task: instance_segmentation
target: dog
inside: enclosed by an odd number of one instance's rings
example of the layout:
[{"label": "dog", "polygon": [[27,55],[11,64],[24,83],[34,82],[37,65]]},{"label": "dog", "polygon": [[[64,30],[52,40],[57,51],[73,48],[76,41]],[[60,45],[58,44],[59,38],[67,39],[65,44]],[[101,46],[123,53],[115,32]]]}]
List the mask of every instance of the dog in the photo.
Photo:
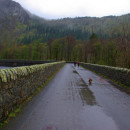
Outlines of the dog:
[{"label": "dog", "polygon": [[92,79],[90,77],[89,79],[89,83],[91,86],[92,82]]}]

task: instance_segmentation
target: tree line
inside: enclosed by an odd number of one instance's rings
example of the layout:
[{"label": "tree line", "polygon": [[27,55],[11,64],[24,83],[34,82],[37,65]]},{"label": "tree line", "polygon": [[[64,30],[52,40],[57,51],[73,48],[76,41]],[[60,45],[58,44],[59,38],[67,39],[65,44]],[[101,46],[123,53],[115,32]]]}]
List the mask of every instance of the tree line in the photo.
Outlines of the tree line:
[{"label": "tree line", "polygon": [[40,39],[30,44],[21,44],[19,45],[15,43],[13,45],[8,43],[4,44],[0,44],[0,59],[17,59],[36,60],[56,60],[75,61],[86,62],[90,63],[107,65],[112,66],[117,66],[121,67],[130,68],[130,42],[128,38],[122,37],[114,39],[107,40],[103,40],[99,39],[97,35],[94,33],[90,36],[89,40],[76,40],[76,38],[71,35],[69,35],[66,37],[55,39],[50,39],[48,42],[42,43]]}]

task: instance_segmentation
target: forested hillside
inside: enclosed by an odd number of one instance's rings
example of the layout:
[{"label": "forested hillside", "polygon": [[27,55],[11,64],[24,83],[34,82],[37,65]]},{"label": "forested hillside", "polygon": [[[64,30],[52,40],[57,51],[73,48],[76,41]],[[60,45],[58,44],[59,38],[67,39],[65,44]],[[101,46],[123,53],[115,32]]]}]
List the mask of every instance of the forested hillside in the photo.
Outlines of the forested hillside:
[{"label": "forested hillside", "polygon": [[0,44],[6,44],[4,43],[8,42],[12,43],[16,41],[15,39],[19,37],[19,36],[23,34],[23,32],[25,29],[28,24],[29,26],[30,21],[30,17],[29,16],[26,12],[18,3],[14,2],[11,0],[0,0]]},{"label": "forested hillside", "polygon": [[85,40],[89,39],[89,38],[92,33],[96,33],[99,37],[99,38],[103,39],[116,38],[122,36],[125,32],[126,37],[130,37],[130,14],[125,15],[121,16],[109,16],[100,18],[92,17],[87,17],[67,18],[55,20],[46,20],[42,18],[36,17],[38,16],[33,15],[27,11],[26,11],[17,3],[11,0],[0,0],[0,43],[10,42],[14,43],[15,42],[18,44],[28,44],[34,42],[38,40],[42,42],[46,42],[51,39],[54,39],[67,36],[70,34],[79,40]]},{"label": "forested hillside", "polygon": [[31,17],[33,21],[29,26],[28,25],[24,31],[24,33],[19,39],[19,43],[23,43],[28,44],[34,41],[40,40],[42,42],[46,42],[51,39],[54,39],[66,36],[70,34],[74,36],[76,39],[81,40],[88,40],[92,33],[96,33],[99,37],[99,38],[103,39],[116,38],[122,36],[125,32],[126,37],[129,37],[130,35],[130,14],[128,14],[126,15],[117,17],[115,16],[111,16],[100,18],[83,17],[81,18],[67,18],[56,20],[47,21],[47,20],[35,18]]},{"label": "forested hillside", "polygon": [[37,16],[33,15],[27,11],[22,8],[19,4],[11,0],[0,0],[0,59],[21,59],[44,60],[51,60],[56,59],[56,60],[60,59],[71,61],[81,61],[108,65],[125,67],[130,68],[130,13],[122,16],[109,16],[100,18],[92,17],[65,18],[56,20],[46,20]]}]

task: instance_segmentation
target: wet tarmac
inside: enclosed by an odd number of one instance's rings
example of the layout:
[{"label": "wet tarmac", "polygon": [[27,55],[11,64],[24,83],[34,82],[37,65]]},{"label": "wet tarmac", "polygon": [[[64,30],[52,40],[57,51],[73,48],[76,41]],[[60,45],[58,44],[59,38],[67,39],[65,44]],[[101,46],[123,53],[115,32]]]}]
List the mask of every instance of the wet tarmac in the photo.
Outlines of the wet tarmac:
[{"label": "wet tarmac", "polygon": [[[16,118],[12,119],[8,126],[2,130],[130,130],[130,95],[123,92],[118,89],[112,85],[105,79],[81,67],[75,67],[71,64],[66,64],[58,74],[49,82],[47,86],[28,103],[17,116]],[[89,78],[92,78],[93,82],[90,86],[88,82]]]}]

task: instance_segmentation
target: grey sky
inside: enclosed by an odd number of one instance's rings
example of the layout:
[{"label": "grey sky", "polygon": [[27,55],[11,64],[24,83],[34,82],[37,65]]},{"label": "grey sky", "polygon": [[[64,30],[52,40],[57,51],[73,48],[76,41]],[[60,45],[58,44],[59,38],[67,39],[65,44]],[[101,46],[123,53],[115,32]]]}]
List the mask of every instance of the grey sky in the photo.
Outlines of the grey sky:
[{"label": "grey sky", "polygon": [[130,13],[130,0],[13,0],[17,2],[18,2],[25,8],[30,11],[30,12],[47,19],[54,19],[68,17],[75,17],[79,16],[80,17],[85,16],[89,16],[93,17],[94,16],[99,17],[111,15],[120,15]]}]

